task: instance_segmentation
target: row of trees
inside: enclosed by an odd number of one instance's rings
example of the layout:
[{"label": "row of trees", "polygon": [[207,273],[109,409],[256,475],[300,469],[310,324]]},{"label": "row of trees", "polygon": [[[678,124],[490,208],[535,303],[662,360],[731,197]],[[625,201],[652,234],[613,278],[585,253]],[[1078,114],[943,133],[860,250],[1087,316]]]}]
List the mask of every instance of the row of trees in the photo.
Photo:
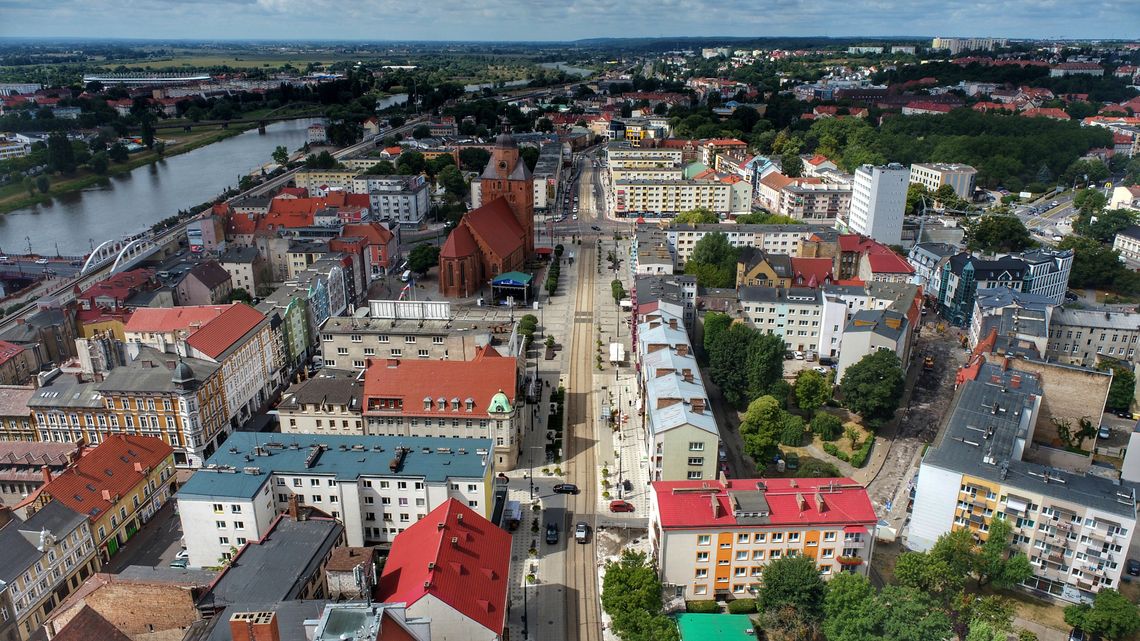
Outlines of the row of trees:
[{"label": "row of trees", "polygon": [[705,317],[703,346],[709,365],[708,369],[711,380],[719,387],[728,403],[739,408],[745,407],[752,400],[768,394],[781,399],[787,399],[788,385],[783,381],[784,343],[782,336],[762,333],[743,323],[735,323],[729,315],[710,311]]},{"label": "row of trees", "polygon": [[685,273],[696,277],[699,286],[722,288],[735,286],[739,249],[730,245],[727,237],[723,232],[705,234],[695,245],[689,260],[684,267]]}]

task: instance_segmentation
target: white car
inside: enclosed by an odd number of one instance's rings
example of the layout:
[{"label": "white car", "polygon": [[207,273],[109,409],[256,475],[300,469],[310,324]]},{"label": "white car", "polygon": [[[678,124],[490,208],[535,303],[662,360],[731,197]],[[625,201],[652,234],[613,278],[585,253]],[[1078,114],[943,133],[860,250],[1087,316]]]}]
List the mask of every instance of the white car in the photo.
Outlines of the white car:
[{"label": "white car", "polygon": [[40,258],[35,261],[36,264],[41,265],[45,265],[49,264],[49,260],[45,258]]},{"label": "white car", "polygon": [[804,360],[805,357],[803,352],[801,351],[795,351],[794,354],[794,358],[797,360]]}]

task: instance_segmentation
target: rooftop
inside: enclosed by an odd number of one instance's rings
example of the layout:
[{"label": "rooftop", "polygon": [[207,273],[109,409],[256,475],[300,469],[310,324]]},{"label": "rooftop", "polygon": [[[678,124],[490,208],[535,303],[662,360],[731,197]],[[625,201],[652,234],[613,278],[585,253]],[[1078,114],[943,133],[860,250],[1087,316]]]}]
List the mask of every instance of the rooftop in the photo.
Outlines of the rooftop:
[{"label": "rooftop", "polygon": [[662,527],[667,530],[727,528],[764,526],[837,527],[852,525],[873,526],[878,520],[864,487],[849,478],[766,478],[733,480],[659,481],[652,485]]},{"label": "rooftop", "polygon": [[65,537],[86,522],[86,517],[69,509],[56,501],[50,501],[25,521],[14,513],[10,515],[11,520],[0,528],[0,579],[8,584],[12,582],[40,559],[47,552],[40,552],[37,548],[45,531],[58,540]]},{"label": "rooftop", "polygon": [[30,416],[30,410],[28,404],[37,391],[33,386],[9,385],[0,385],[0,417],[25,417]]},{"label": "rooftop", "polygon": [[[518,373],[514,358],[502,357],[493,348],[482,348],[472,361],[429,360],[369,359],[364,379],[364,398],[366,413],[384,414],[388,412],[411,415],[486,417],[489,411],[510,412],[515,405]],[[492,398],[505,393],[509,406],[493,406]],[[398,404],[394,407],[388,403],[393,400]]]},{"label": "rooftop", "polygon": [[362,407],[363,385],[357,380],[358,372],[324,368],[318,374],[305,381],[291,385],[283,394],[277,409],[296,410],[301,404],[312,404],[342,406],[347,406],[350,411],[360,412]]},{"label": "rooftop", "polygon": [[88,515],[93,519],[114,508],[120,497],[128,495],[141,484],[146,482],[148,475],[161,467],[174,452],[170,446],[159,438],[121,434],[110,434],[96,447],[85,450],[81,458],[43,487],[42,492],[78,513]]},{"label": "rooftop", "polygon": [[506,622],[508,577],[511,553],[511,535],[454,499],[449,499],[396,537],[375,592],[378,600],[408,603],[409,607],[429,594],[497,634],[503,632]]},{"label": "rooftop", "polygon": [[682,641],[755,641],[756,637],[749,617],[733,614],[716,614],[682,613],[675,616]]},{"label": "rooftop", "polygon": [[1106,329],[1115,329],[1129,331],[1140,331],[1140,313],[1115,311],[1104,309],[1099,310],[1091,309],[1077,309],[1067,308],[1062,305],[1055,308],[1051,317],[1051,323],[1055,325],[1087,327]]},{"label": "rooftop", "polygon": [[293,599],[301,593],[309,579],[318,571],[325,558],[343,537],[344,527],[337,521],[330,519],[295,520],[282,514],[260,540],[246,544],[205,594],[198,600],[201,607],[219,607],[244,601],[273,601]]},{"label": "rooftop", "polygon": [[941,439],[923,458],[923,464],[998,483],[1008,488],[1016,488],[1133,519],[1137,514],[1132,484],[1115,485],[1113,481],[1099,476],[1079,474],[1021,460],[1021,450],[1029,445],[1032,426],[1044,391],[1037,375],[1011,368],[1006,369],[991,363],[981,363],[976,378],[964,381]]},{"label": "rooftop", "polygon": [[[493,443],[490,439],[442,439],[423,437],[378,436],[345,436],[314,434],[267,434],[236,432],[231,435],[220,449],[179,489],[178,498],[252,497],[267,483],[271,474],[297,474],[329,476],[343,482],[354,482],[361,477],[384,477],[423,478],[430,482],[442,482],[452,478],[482,478],[487,474],[486,460]],[[399,458],[397,448],[408,448],[394,472],[390,465]]]}]

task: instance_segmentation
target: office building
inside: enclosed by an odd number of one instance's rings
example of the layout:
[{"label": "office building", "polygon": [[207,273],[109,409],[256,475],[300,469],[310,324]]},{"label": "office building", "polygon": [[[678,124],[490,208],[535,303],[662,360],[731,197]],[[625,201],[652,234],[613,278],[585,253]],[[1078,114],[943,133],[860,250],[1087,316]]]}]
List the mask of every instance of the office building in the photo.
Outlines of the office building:
[{"label": "office building", "polygon": [[903,218],[906,207],[906,200],[909,171],[897,162],[884,166],[863,165],[856,169],[852,186],[851,206],[846,217],[841,216],[835,226],[846,233],[862,234],[886,245],[896,245],[901,243]]}]

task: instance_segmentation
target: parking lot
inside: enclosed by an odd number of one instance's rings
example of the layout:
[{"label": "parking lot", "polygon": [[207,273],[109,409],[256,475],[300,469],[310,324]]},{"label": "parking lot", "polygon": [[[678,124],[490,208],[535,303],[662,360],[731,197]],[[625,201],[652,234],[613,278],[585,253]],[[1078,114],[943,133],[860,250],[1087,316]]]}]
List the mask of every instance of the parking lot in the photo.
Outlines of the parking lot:
[{"label": "parking lot", "polygon": [[169,565],[181,548],[182,531],[180,519],[174,508],[174,501],[169,501],[138,531],[104,567],[103,572],[116,573],[131,565],[136,565],[152,567]]}]

